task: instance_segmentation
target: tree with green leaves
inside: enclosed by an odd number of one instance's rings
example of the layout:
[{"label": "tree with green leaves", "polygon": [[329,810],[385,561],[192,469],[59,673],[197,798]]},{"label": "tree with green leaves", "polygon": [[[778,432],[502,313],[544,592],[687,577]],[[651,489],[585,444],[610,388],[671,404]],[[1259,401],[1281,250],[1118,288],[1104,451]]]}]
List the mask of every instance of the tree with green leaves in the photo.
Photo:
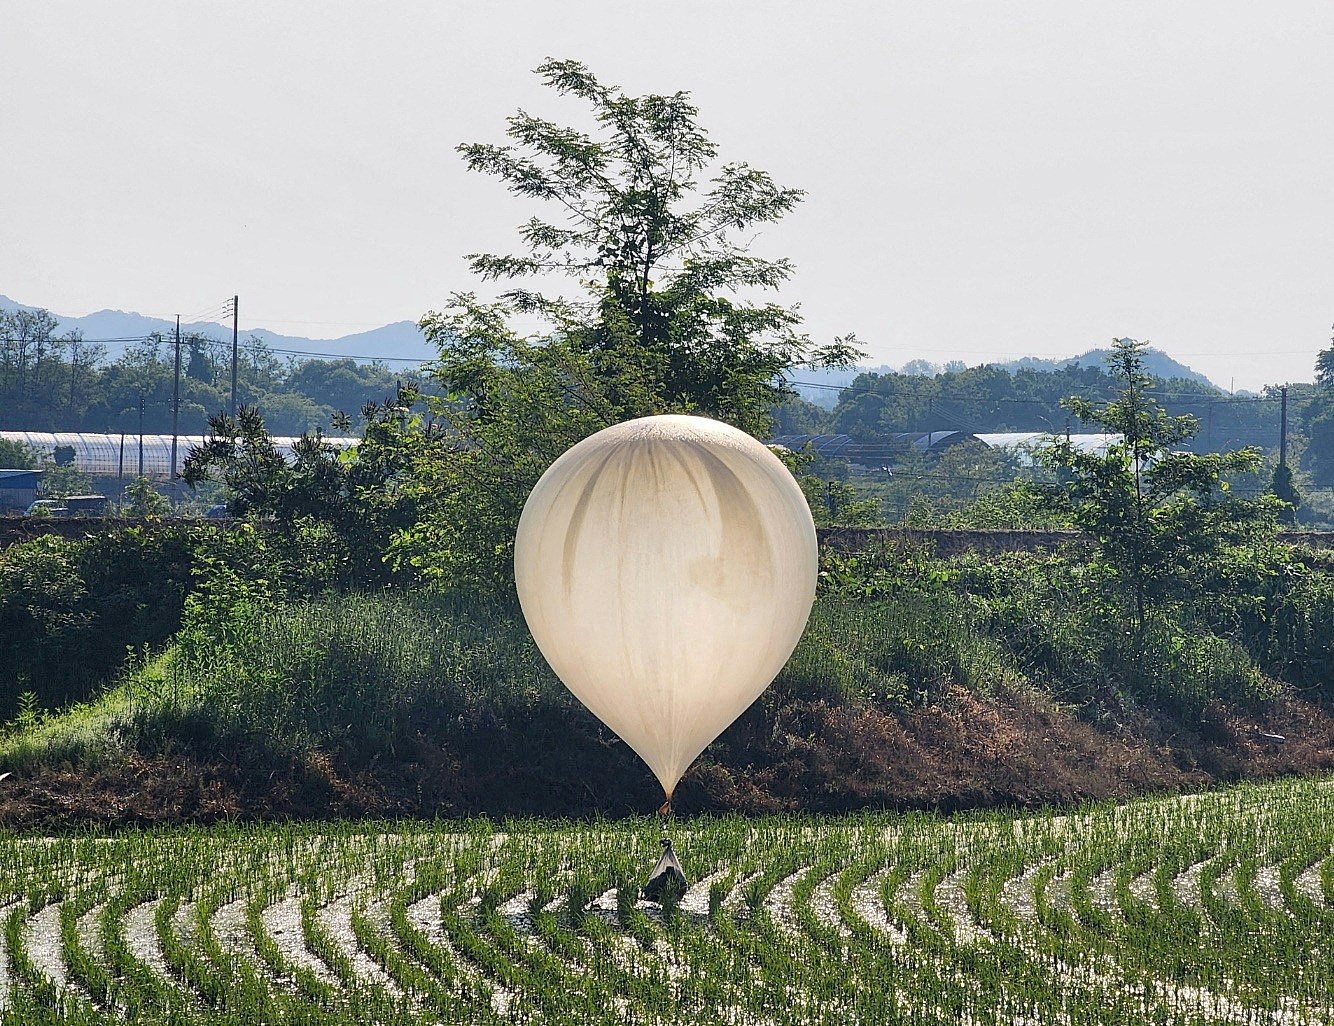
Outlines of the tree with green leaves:
[{"label": "tree with green leaves", "polygon": [[1230,477],[1255,473],[1261,465],[1262,452],[1254,447],[1223,453],[1199,454],[1177,450],[1198,428],[1193,416],[1169,416],[1149,394],[1151,379],[1143,370],[1144,343],[1129,338],[1115,340],[1107,364],[1120,385],[1116,397],[1102,403],[1075,396],[1064,403],[1073,416],[1114,436],[1102,451],[1088,451],[1059,440],[1040,453],[1044,463],[1062,473],[1063,482],[1048,492],[1099,545],[1102,560],[1119,592],[1128,599],[1130,623],[1138,637],[1153,613],[1175,603],[1235,585],[1234,556],[1243,545],[1272,534],[1278,505],[1272,496],[1249,501],[1230,494]]},{"label": "tree with green leaves", "polygon": [[121,511],[123,516],[134,518],[161,517],[167,515],[171,509],[170,501],[154,488],[151,480],[146,476],[135,476],[126,487]]},{"label": "tree with green leaves", "polygon": [[[759,435],[770,429],[772,407],[793,394],[781,374],[798,365],[844,365],[858,355],[849,338],[819,347],[800,331],[797,310],[774,303],[747,302],[745,294],[780,288],[793,271],[789,260],[760,258],[750,252],[744,234],[781,219],[801,201],[802,191],[778,186],[767,173],[736,161],[716,166],[718,149],[698,122],[698,112],[688,93],[634,97],[597,80],[583,64],[568,60],[546,60],[536,72],[549,89],[583,102],[599,130],[593,135],[520,111],[508,119],[509,144],[468,143],[458,147],[470,169],[497,177],[514,194],[543,202],[555,217],[534,216],[518,229],[525,252],[508,255],[474,253],[467,259],[484,281],[516,281],[497,305],[481,309],[471,295],[455,296],[454,316],[430,315],[422,322],[428,338],[443,345],[447,372],[453,339],[465,323],[481,329],[493,317],[530,312],[548,320],[544,338],[559,337],[587,362],[601,383],[613,417],[684,410],[708,413]],[[547,274],[574,280],[580,299],[549,296],[520,283]]]},{"label": "tree with green leaves", "polygon": [[290,463],[279,453],[256,407],[241,405],[235,418],[221,413],[209,419],[210,435],[186,457],[182,477],[192,489],[207,480],[219,480],[226,489],[231,514],[268,519],[295,572],[305,577],[315,590],[331,586],[348,588],[384,585],[394,576],[384,557],[394,534],[416,522],[415,507],[402,486],[415,443],[420,443],[420,421],[405,422],[406,406],[369,404],[363,412],[367,418],[364,436],[355,451],[339,450],[314,431],[295,442]]},{"label": "tree with green leaves", "polygon": [[0,438],[0,469],[37,469],[40,464],[41,452],[24,443],[14,440]]},{"label": "tree with green leaves", "polygon": [[[1318,354],[1315,367],[1315,382],[1322,389],[1326,391],[1334,391],[1334,337],[1331,337],[1331,344]],[[1330,330],[1334,330],[1333,324]]]},{"label": "tree with green leaves", "polygon": [[42,472],[39,494],[44,498],[62,499],[72,495],[88,494],[94,485],[90,475],[80,470],[71,463],[66,464],[43,462],[41,466]]},{"label": "tree with green leaves", "polygon": [[56,332],[59,326],[59,320],[47,310],[20,309],[10,312],[0,311],[0,371],[20,401],[27,401],[30,392],[40,381],[43,362],[56,347]]},{"label": "tree with green leaves", "polygon": [[[536,73],[557,95],[581,102],[597,128],[590,133],[520,111],[508,120],[508,144],[471,143],[458,147],[470,169],[497,177],[512,193],[544,204],[545,212],[520,226],[520,254],[472,253],[470,266],[483,280],[507,286],[495,302],[482,302],[475,293],[455,293],[446,309],[426,315],[420,326],[442,354],[434,369],[446,393],[430,410],[447,427],[421,459],[417,486],[436,503],[436,514],[395,543],[397,556],[444,580],[479,579],[496,586],[508,580],[510,544],[525,496],[542,471],[566,448],[602,427],[639,416],[666,413],[704,413],[764,438],[772,429],[774,407],[795,394],[783,375],[799,365],[846,365],[858,356],[852,335],[820,346],[801,332],[797,310],[753,297],[781,287],[793,270],[789,262],[751,254],[748,238],[794,209],[803,193],[776,185],[768,174],[743,163],[717,163],[718,149],[701,126],[690,94],[632,96],[599,81],[578,61],[547,60]],[[544,294],[533,283],[544,275],[566,279],[566,290]],[[541,327],[527,335],[516,326],[522,318],[536,319]]]},{"label": "tree with green leaves", "polygon": [[1303,427],[1307,442],[1302,464],[1317,487],[1334,487],[1334,338],[1330,338],[1331,344],[1318,354],[1315,365],[1315,393],[1299,406],[1298,418]]},{"label": "tree with green leaves", "polygon": [[1285,463],[1279,463],[1275,468],[1272,478],[1270,492],[1284,505],[1277,514],[1282,523],[1290,525],[1296,522],[1298,508],[1302,501],[1301,493],[1296,484],[1292,468]]}]

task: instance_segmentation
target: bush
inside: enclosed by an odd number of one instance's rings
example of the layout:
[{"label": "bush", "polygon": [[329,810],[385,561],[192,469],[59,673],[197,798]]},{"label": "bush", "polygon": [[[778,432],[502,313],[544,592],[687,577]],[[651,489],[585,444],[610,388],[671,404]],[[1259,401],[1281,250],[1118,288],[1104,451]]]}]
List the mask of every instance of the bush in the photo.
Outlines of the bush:
[{"label": "bush", "polygon": [[88,698],[123,668],[127,647],[163,644],[179,627],[184,596],[189,589],[195,534],[191,528],[132,528],[79,539],[44,536],[0,551],[0,678],[13,686],[0,688],[0,720],[14,716],[20,694],[31,692],[39,708],[50,709]]},{"label": "bush", "polygon": [[122,516],[140,518],[162,516],[168,513],[171,507],[168,499],[154,489],[150,479],[145,476],[135,476],[125,490],[125,502],[122,507]]},{"label": "bush", "polygon": [[1133,681],[1137,691],[1155,698],[1163,705],[1191,714],[1199,714],[1214,701],[1253,704],[1274,699],[1280,690],[1279,684],[1261,673],[1244,647],[1235,641],[1178,625],[1169,628],[1159,624],[1151,630],[1145,650],[1125,674],[1128,683]]},{"label": "bush", "polygon": [[[1266,671],[1300,688],[1334,696],[1334,576],[1329,569],[1296,561],[1282,577],[1279,585],[1265,603],[1252,608],[1244,618],[1249,649]],[[1308,554],[1307,561],[1314,564],[1317,560]]]},{"label": "bush", "polygon": [[[1195,715],[1214,699],[1246,703],[1265,702],[1277,693],[1278,683],[1263,673],[1244,643],[1237,617],[1254,602],[1226,599],[1160,608],[1140,632],[1133,629],[1106,564],[1071,556],[1036,553],[969,554],[942,561],[918,551],[884,548],[829,560],[825,589],[878,612],[882,639],[871,657],[877,670],[909,682],[908,691],[930,697],[950,681],[983,693],[1001,683],[1024,679],[1062,700],[1090,709],[1131,700]],[[1332,606],[1308,609],[1309,620],[1288,615],[1288,635],[1268,642],[1270,651],[1309,651],[1317,664],[1326,657],[1319,623],[1331,624]],[[862,624],[854,644],[869,645],[877,631]],[[1265,553],[1243,564],[1262,563],[1273,554]],[[1280,667],[1272,657],[1266,667],[1271,673]]]}]

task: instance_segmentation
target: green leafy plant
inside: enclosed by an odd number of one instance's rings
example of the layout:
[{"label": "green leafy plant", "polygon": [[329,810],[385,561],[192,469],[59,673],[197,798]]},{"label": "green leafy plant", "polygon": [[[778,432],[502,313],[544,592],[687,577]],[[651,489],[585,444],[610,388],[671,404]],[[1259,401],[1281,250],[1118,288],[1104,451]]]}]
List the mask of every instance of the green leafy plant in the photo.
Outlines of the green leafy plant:
[{"label": "green leafy plant", "polygon": [[1130,339],[1115,340],[1109,363],[1121,387],[1115,398],[1102,403],[1075,396],[1065,403],[1073,415],[1111,435],[1103,451],[1086,451],[1058,439],[1039,456],[1062,476],[1063,483],[1047,490],[1055,505],[1068,511],[1074,523],[1095,539],[1118,592],[1126,597],[1132,631],[1141,636],[1151,615],[1181,600],[1233,589],[1247,576],[1245,547],[1274,534],[1277,508],[1273,498],[1247,501],[1230,496],[1229,476],[1254,472],[1260,466],[1261,452],[1253,448],[1215,454],[1197,454],[1176,449],[1197,429],[1193,416],[1168,416],[1149,394],[1150,380],[1142,368],[1143,343]]},{"label": "green leafy plant", "polygon": [[394,569],[384,558],[395,532],[404,530],[416,520],[417,475],[413,465],[423,463],[434,439],[420,418],[409,414],[416,393],[407,388],[399,395],[399,404],[369,404],[363,412],[367,420],[364,437],[354,450],[337,449],[316,432],[302,436],[294,447],[291,464],[279,454],[256,407],[240,406],[235,419],[222,413],[210,419],[210,435],[187,456],[182,477],[192,487],[213,479],[225,486],[230,512],[263,522],[273,538],[273,549],[299,579],[297,591],[316,592],[324,588],[381,587],[393,579]]},{"label": "green leafy plant", "polygon": [[0,438],[0,469],[38,469],[40,465],[40,452],[27,444],[16,440]]},{"label": "green leafy plant", "polygon": [[125,490],[126,501],[122,508],[123,515],[138,518],[163,516],[170,511],[170,501],[154,488],[150,479],[145,476],[135,476]]},{"label": "green leafy plant", "polygon": [[1280,521],[1289,525],[1296,522],[1298,511],[1302,504],[1302,495],[1297,486],[1292,468],[1285,463],[1280,463],[1275,467],[1271,483],[1271,492],[1283,505],[1277,514]]}]

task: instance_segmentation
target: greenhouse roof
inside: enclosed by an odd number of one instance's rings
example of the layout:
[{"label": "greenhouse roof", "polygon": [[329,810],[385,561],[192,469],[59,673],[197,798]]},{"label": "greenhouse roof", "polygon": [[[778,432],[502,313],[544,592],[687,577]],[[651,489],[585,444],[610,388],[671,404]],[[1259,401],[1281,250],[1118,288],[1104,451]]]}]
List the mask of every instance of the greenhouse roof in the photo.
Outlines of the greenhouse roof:
[{"label": "greenhouse roof", "polygon": [[[152,476],[171,476],[172,434],[110,434],[79,432],[0,431],[0,439],[20,442],[54,459],[57,448],[70,448],[74,452],[73,467],[85,473],[104,476],[138,472],[141,442],[144,474]],[[191,449],[203,444],[206,435],[176,435],[176,471],[179,471]],[[280,454],[289,458],[295,444],[300,440],[299,436],[273,436],[272,441]],[[338,448],[347,448],[360,442],[356,437],[325,437],[320,440]]]},{"label": "greenhouse roof", "polygon": [[1021,448],[1032,449],[1038,446],[1067,440],[1072,447],[1078,450],[1088,452],[1103,452],[1110,446],[1121,442],[1122,436],[1118,434],[1094,433],[1073,433],[1069,434],[1046,432],[1003,432],[1001,433],[981,433],[974,436],[980,442],[993,448]]}]

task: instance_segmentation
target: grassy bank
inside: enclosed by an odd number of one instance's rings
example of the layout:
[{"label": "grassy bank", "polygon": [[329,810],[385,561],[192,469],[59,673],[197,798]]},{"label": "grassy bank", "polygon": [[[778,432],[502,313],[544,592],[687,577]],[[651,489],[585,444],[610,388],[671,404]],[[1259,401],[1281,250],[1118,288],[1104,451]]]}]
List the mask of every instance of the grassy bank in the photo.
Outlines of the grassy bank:
[{"label": "grassy bank", "polygon": [[[1329,714],[1330,581],[1314,560],[1263,599],[1176,612],[1132,640],[1096,594],[1095,567],[1077,557],[1019,553],[933,557],[917,551],[882,551],[852,556],[827,553],[821,591],[803,640],[773,686],[703,756],[680,787],[682,811],[962,807],[1056,803],[1178,789],[1237,779],[1334,770],[1334,721]],[[0,793],[0,811],[12,825],[379,814],[626,815],[655,807],[661,793],[640,761],[573,699],[545,665],[514,606],[426,594],[331,595],[294,601],[230,580],[225,600],[215,593],[189,603],[184,626],[163,651],[145,654],[100,697],[56,715],[29,710],[11,722],[0,741],[0,766],[15,773]]]}]

